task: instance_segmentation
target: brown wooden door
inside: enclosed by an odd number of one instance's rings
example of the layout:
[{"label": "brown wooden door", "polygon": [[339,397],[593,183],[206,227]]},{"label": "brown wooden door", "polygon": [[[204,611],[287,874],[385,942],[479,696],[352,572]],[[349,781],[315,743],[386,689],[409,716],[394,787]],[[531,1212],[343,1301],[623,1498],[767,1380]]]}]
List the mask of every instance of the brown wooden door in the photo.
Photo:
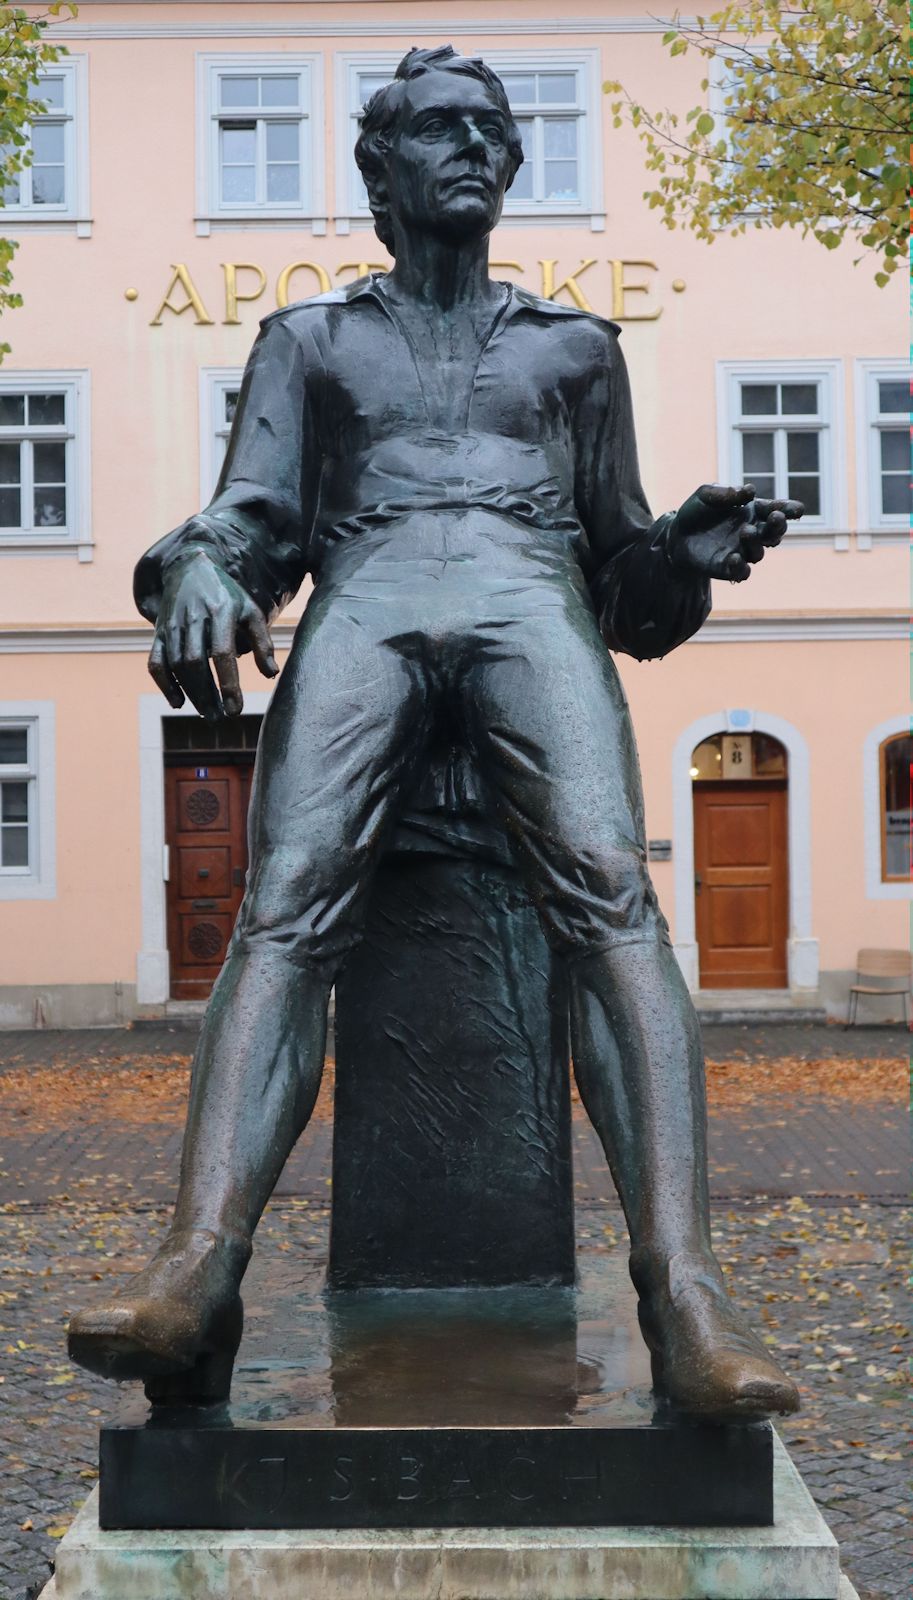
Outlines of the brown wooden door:
[{"label": "brown wooden door", "polygon": [[787,983],[786,945],[788,928],[787,786],[783,784],[741,781],[701,783],[694,785],[696,914],[702,988],[785,987]]},{"label": "brown wooden door", "polygon": [[180,999],[206,999],[220,970],[242,897],[247,863],[246,827],[251,771],[249,765],[195,765],[168,766],[165,770],[166,836],[169,847],[168,936],[172,997]]}]

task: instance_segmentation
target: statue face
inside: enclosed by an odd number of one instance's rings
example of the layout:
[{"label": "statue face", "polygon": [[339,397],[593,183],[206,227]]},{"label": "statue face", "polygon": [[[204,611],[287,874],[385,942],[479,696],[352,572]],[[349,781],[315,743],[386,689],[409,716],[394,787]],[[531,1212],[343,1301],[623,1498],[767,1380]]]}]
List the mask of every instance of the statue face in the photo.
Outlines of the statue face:
[{"label": "statue face", "polygon": [[408,83],[391,144],[386,180],[394,220],[406,230],[468,236],[489,233],[496,224],[512,173],[508,144],[508,125],[504,112],[481,81],[453,72],[442,71],[426,73]]}]

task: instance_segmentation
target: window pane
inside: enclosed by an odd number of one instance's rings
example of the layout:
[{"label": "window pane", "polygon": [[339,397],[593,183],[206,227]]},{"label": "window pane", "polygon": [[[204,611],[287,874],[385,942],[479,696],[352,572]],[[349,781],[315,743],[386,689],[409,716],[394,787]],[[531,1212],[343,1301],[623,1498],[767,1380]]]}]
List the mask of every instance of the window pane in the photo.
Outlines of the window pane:
[{"label": "window pane", "polygon": [[774,473],[774,436],[773,432],[751,433],[747,432],[742,435],[742,469],[744,474],[765,473]]},{"label": "window pane", "polygon": [[911,409],[911,387],[908,381],[879,381],[878,386],[879,399],[878,404],[880,413],[893,413],[908,414]]},{"label": "window pane", "polygon": [[278,107],[297,106],[299,102],[299,80],[297,76],[286,76],[278,77],[266,76],[261,79],[261,104],[265,107]]},{"label": "window pane", "polygon": [[28,730],[23,727],[18,728],[0,728],[0,764],[26,764],[28,759]]},{"label": "window pane", "polygon": [[29,863],[28,858],[28,827],[19,825],[0,826],[0,865],[7,867],[27,867]]},{"label": "window pane", "polygon": [[64,124],[38,122],[33,126],[31,139],[33,160],[36,164],[62,164],[64,159]]},{"label": "window pane", "polygon": [[785,748],[779,741],[768,735],[754,734],[752,738],[753,772],[756,777],[785,777],[787,773],[787,758]]},{"label": "window pane", "polygon": [[4,442],[0,444],[0,484],[20,484],[20,447],[19,443]]},{"label": "window pane", "polygon": [[268,165],[267,170],[267,200],[271,202],[296,202],[299,198],[299,168],[296,164]]},{"label": "window pane", "polygon": [[35,205],[52,205],[63,204],[65,200],[65,169],[61,166],[33,166],[31,173],[32,189],[32,200]]},{"label": "window pane", "polygon": [[21,496],[18,488],[0,488],[0,528],[9,529],[21,529]]},{"label": "window pane", "polygon": [[20,180],[18,175],[9,178],[3,190],[3,204],[6,206],[18,206],[21,202],[21,197]]},{"label": "window pane", "polygon": [[64,108],[64,99],[65,89],[63,76],[41,77],[37,84],[30,84],[28,90],[28,96],[30,100],[42,102],[50,108],[59,110]]},{"label": "window pane", "polygon": [[230,426],[234,419],[235,414],[239,397],[239,391],[226,391],[224,394],[224,416],[226,424]]},{"label": "window pane", "polygon": [[358,100],[360,105],[364,106],[376,91],[390,83],[390,78],[388,74],[359,73],[358,78]]},{"label": "window pane", "polygon": [[881,480],[882,490],[882,514],[886,516],[908,516],[913,514],[913,492],[908,474],[901,475],[883,475]]},{"label": "window pane", "polygon": [[577,198],[577,165],[575,161],[545,161],[545,198],[566,200]]},{"label": "window pane", "polygon": [[34,527],[39,528],[63,527],[66,523],[66,489],[62,487],[46,487],[36,486],[34,493]]},{"label": "window pane", "polygon": [[889,741],[883,748],[884,806],[885,845],[884,876],[894,878],[908,878],[910,874],[911,848],[911,827],[913,823],[913,795],[911,791],[911,764],[913,760],[913,736],[903,735]]},{"label": "window pane", "polygon": [[576,103],[576,75],[572,73],[538,73],[539,101],[544,104],[565,103]]},{"label": "window pane", "polygon": [[54,394],[29,394],[28,399],[28,421],[31,426],[47,426],[65,424],[65,395],[61,393]]},{"label": "window pane", "polygon": [[36,442],[33,446],[33,462],[34,480],[37,485],[62,484],[66,481],[66,445],[62,442]]},{"label": "window pane", "polygon": [[222,77],[221,82],[221,97],[220,102],[223,107],[254,107],[258,105],[258,80],[254,77]]},{"label": "window pane", "polygon": [[7,823],[28,821],[28,782],[6,782],[0,786],[0,812],[3,822]]},{"label": "window pane", "polygon": [[224,167],[222,178],[222,197],[225,202],[234,203],[255,202],[255,167],[238,167]]},{"label": "window pane", "polygon": [[693,781],[704,781],[721,777],[722,769],[722,736],[718,734],[712,736],[695,747],[692,756],[690,774]]},{"label": "window pane", "polygon": [[744,383],[740,385],[741,395],[742,415],[777,415],[777,389],[775,384]]},{"label": "window pane", "polygon": [[223,125],[221,131],[221,147],[223,164],[253,165],[256,158],[256,123],[250,122]]},{"label": "window pane", "polygon": [[792,472],[798,471],[815,472],[819,471],[819,437],[817,433],[798,433],[788,432],[787,437],[787,459],[788,469]]},{"label": "window pane", "polygon": [[25,396],[21,394],[0,394],[0,426],[9,425],[23,425],[25,418]]},{"label": "window pane", "polygon": [[782,404],[783,415],[818,414],[817,384],[789,384],[785,383],[781,386]]},{"label": "window pane", "polygon": [[821,512],[820,489],[820,480],[816,477],[790,474],[788,478],[788,497],[801,501],[808,516],[819,516]]},{"label": "window pane", "polygon": [[884,429],[881,433],[881,466],[883,471],[904,471],[909,468],[911,455],[910,436],[907,430]]},{"label": "window pane", "polygon": [[267,157],[269,161],[297,161],[299,156],[299,124],[295,122],[268,122],[266,127]]},{"label": "window pane", "polygon": [[524,154],[524,160],[515,177],[509,191],[510,200],[532,201],[534,193],[532,156],[533,136],[533,124],[531,119],[520,119],[518,122]]},{"label": "window pane", "polygon": [[546,158],[570,158],[576,161],[577,151],[577,121],[572,118],[551,118],[544,121],[544,153]]},{"label": "window pane", "polygon": [[508,96],[509,102],[512,106],[516,104],[530,105],[536,103],[536,83],[533,74],[505,73],[501,77]]}]

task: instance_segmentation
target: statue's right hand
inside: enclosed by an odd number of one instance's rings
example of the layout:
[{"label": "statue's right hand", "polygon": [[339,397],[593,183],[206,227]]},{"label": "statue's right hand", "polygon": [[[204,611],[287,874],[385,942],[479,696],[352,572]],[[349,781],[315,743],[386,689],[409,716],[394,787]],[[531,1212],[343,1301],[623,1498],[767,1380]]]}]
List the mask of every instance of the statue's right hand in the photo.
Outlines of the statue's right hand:
[{"label": "statue's right hand", "polygon": [[[175,562],[168,572],[156,621],[155,635],[148,661],[150,675],[175,710],[182,706],[186,695],[198,712],[210,721],[239,714],[244,704],[238,674],[238,629],[247,634],[257,666],[265,676],[275,677],[279,671],[264,614],[239,584],[212,561],[206,552],[200,549]],[[210,668],[210,658],[216,670],[218,689]]]}]

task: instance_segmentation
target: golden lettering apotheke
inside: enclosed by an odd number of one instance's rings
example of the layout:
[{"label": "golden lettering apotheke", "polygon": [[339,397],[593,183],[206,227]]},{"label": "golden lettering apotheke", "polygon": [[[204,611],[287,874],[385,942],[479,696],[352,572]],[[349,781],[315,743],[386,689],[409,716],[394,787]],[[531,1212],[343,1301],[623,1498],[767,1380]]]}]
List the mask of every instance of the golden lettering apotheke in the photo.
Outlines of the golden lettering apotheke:
[{"label": "golden lettering apotheke", "polygon": [[[538,291],[543,298],[568,301],[585,312],[604,309],[593,305],[585,290],[601,301],[604,294],[609,302],[606,314],[619,321],[653,321],[662,314],[663,306],[648,304],[653,289],[649,275],[659,270],[653,261],[613,258],[601,263],[595,258],[583,258],[574,270],[565,270],[556,259],[542,258],[529,270],[516,260],[496,260],[491,263],[492,272],[508,271],[520,278],[539,274]],[[221,263],[223,279],[221,294],[224,305],[223,325],[241,324],[240,306],[262,299],[269,287],[266,271],[256,262]],[[193,323],[201,327],[215,324],[185,262],[171,265],[171,277],[150,326],[161,326],[166,312],[178,317],[191,311]],[[296,260],[281,269],[275,285],[275,304],[281,309],[293,301],[329,291],[334,285],[328,268],[313,260]],[[349,282],[372,271],[387,271],[388,263],[349,260],[338,264],[334,277]],[[609,268],[607,284],[600,267]],[[586,277],[586,289],[580,285]]]}]

